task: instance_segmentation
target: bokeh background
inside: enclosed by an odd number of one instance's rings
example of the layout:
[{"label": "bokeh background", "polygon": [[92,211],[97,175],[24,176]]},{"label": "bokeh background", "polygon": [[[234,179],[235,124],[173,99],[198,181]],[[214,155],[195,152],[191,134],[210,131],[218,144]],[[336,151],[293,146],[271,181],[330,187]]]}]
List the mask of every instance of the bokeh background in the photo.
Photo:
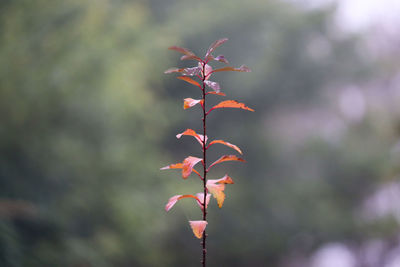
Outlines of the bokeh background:
[{"label": "bokeh background", "polygon": [[[237,99],[255,109],[255,113],[229,109],[213,113],[209,121],[209,137],[229,141],[242,148],[247,164],[225,163],[214,168],[211,178],[218,178],[228,172],[236,184],[227,186],[224,207],[219,209],[214,200],[210,205],[208,232],[208,266],[337,267],[400,267],[400,67],[399,2],[385,1],[183,0],[1,0],[0,9],[0,267],[64,266],[68,267],[199,266],[201,254],[199,241],[193,237],[187,221],[202,219],[198,207],[190,200],[182,200],[167,214],[163,207],[171,195],[199,192],[200,182],[195,176],[182,181],[178,170],[160,172],[161,167],[200,153],[198,145],[189,137],[176,140],[175,135],[188,127],[201,131],[200,108],[182,110],[182,98],[200,96],[196,88],[162,72],[172,66],[190,66],[191,62],[180,62],[178,53],[166,49],[172,45],[186,46],[201,56],[214,40],[224,37],[230,38],[216,53],[225,55],[233,66],[248,65],[252,73],[219,73],[214,76],[230,99]],[[210,159],[233,151],[222,146],[215,146],[210,151]]]}]

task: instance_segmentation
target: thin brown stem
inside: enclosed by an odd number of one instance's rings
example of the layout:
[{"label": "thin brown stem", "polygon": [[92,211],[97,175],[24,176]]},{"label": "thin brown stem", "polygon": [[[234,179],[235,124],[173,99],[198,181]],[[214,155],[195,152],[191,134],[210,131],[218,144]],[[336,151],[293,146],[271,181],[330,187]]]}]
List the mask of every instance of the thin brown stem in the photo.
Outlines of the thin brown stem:
[{"label": "thin brown stem", "polygon": [[[206,183],[207,181],[206,174],[207,176],[206,153],[207,150],[205,136],[206,138],[206,117],[207,115],[205,109],[206,111],[206,102],[205,81],[206,77],[205,70],[206,63],[203,62],[202,88],[203,112],[203,166],[203,188],[204,192],[203,207],[203,221],[206,221],[207,213],[206,199],[207,193]],[[203,234],[202,245],[202,267],[206,267],[206,256],[207,252],[206,247],[206,239],[207,235],[205,230]]]}]

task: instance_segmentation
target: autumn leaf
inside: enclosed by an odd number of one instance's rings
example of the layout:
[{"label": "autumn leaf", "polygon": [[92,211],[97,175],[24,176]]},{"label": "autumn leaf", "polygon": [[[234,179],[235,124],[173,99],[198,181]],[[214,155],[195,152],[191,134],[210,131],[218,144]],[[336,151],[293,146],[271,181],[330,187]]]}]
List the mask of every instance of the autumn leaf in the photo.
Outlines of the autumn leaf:
[{"label": "autumn leaf", "polygon": [[184,75],[193,76],[198,74],[203,70],[199,67],[193,67],[191,68],[185,68],[182,70],[182,74]]},{"label": "autumn leaf", "polygon": [[173,169],[181,169],[183,168],[183,164],[181,163],[175,163],[177,164],[173,164],[160,168],[160,170]]},{"label": "autumn leaf", "polygon": [[225,155],[223,156],[210,165],[208,169],[206,170],[208,170],[213,166],[220,163],[227,161],[238,161],[245,162],[245,160],[236,156],[237,155]]},{"label": "autumn leaf", "polygon": [[185,198],[194,198],[198,203],[200,200],[197,196],[191,195],[176,195],[172,197],[171,197],[165,207],[165,209],[167,212],[175,205],[178,200]]},{"label": "autumn leaf", "polygon": [[[203,137],[204,139],[203,135],[199,134],[197,134],[194,130],[190,129],[186,129],[185,131],[181,133],[176,135],[177,138],[180,139],[182,135],[186,135],[195,137],[195,138],[203,147]],[[206,143],[208,138],[207,137],[206,135],[205,139],[205,143]]]},{"label": "autumn leaf", "polygon": [[[175,169],[183,169],[183,163],[175,163],[177,164],[173,164],[160,168],[160,170]],[[199,172],[194,169],[191,170],[196,173],[201,179],[203,179],[200,174]]]},{"label": "autumn leaf", "polygon": [[178,76],[177,78],[181,80],[183,80],[194,85],[199,86],[197,87],[201,88],[200,84],[196,81],[189,77],[185,76]]},{"label": "autumn leaf", "polygon": [[194,55],[184,55],[179,59],[184,60],[196,60],[200,62],[203,60],[199,57]]},{"label": "autumn leaf", "polygon": [[184,68],[177,68],[173,67],[175,68],[170,68],[163,72],[166,74],[178,72],[183,72],[184,70]]},{"label": "autumn leaf", "polygon": [[189,221],[190,225],[195,236],[199,239],[201,239],[203,235],[203,233],[208,223],[207,222],[207,221],[200,220],[198,221]]},{"label": "autumn leaf", "polygon": [[222,62],[226,64],[229,64],[228,60],[222,55],[218,55],[217,57],[213,57],[212,59],[217,61]]},{"label": "autumn leaf", "polygon": [[204,82],[207,86],[211,88],[216,92],[220,92],[220,88],[221,90],[219,83],[207,80],[204,81]]},{"label": "autumn leaf", "polygon": [[226,94],[222,92],[219,92],[211,91],[206,93],[207,95],[210,94],[222,96],[226,96]]},{"label": "autumn leaf", "polygon": [[[203,209],[204,193],[197,193],[196,196],[198,198],[197,202],[201,209],[203,210]],[[206,197],[206,210],[208,206],[210,200],[211,194],[207,194]]]},{"label": "autumn leaf", "polygon": [[205,65],[205,76],[203,72],[203,67],[204,63],[200,62],[198,64],[198,68],[200,68],[201,75],[206,78],[204,79],[207,80],[208,80],[209,76],[212,74],[213,70],[213,69],[210,65],[206,64]]},{"label": "autumn leaf", "polygon": [[186,48],[184,48],[177,46],[172,46],[167,49],[178,51],[176,52],[179,52],[188,56],[195,56],[195,54],[193,52]]},{"label": "autumn leaf", "polygon": [[222,140],[214,140],[212,141],[211,141],[207,148],[211,146],[212,144],[216,144],[217,143],[222,144],[234,149],[240,153],[241,154],[243,154],[239,147],[235,145],[228,142],[226,142]]},{"label": "autumn leaf", "polygon": [[229,66],[221,68],[220,68],[213,70],[213,73],[217,72],[228,71],[246,72],[251,72],[250,68],[246,67],[248,66],[243,65],[238,68],[233,67]]},{"label": "autumn leaf", "polygon": [[221,39],[220,39],[216,41],[212,44],[211,44],[206,53],[205,58],[208,59],[212,52],[218,47],[227,41],[228,41],[228,38],[223,38]]},{"label": "autumn leaf", "polygon": [[208,115],[212,110],[216,109],[221,108],[238,108],[251,111],[254,112],[254,110],[248,107],[243,103],[238,102],[234,100],[225,100],[227,101],[223,101],[211,108],[207,113]]},{"label": "autumn leaf", "polygon": [[190,98],[186,98],[185,97],[184,102],[183,108],[186,109],[190,108],[194,106],[199,103],[202,104],[203,102],[203,100],[198,100]]},{"label": "autumn leaf", "polygon": [[209,178],[208,182],[216,183],[225,184],[234,184],[234,183],[231,177],[226,174],[225,176],[219,179],[214,180],[210,179]]},{"label": "autumn leaf", "polygon": [[214,180],[211,179],[207,181],[207,185],[206,186],[209,191],[214,197],[217,201],[219,208],[221,208],[225,199],[225,193],[223,192],[225,189],[225,184],[232,184],[234,183],[232,179],[227,175],[226,174],[223,178]]},{"label": "autumn leaf", "polygon": [[192,171],[194,166],[199,162],[202,161],[202,158],[192,157],[194,156],[190,156],[184,159],[186,160],[183,161],[182,172],[182,176],[185,180],[190,175]]}]

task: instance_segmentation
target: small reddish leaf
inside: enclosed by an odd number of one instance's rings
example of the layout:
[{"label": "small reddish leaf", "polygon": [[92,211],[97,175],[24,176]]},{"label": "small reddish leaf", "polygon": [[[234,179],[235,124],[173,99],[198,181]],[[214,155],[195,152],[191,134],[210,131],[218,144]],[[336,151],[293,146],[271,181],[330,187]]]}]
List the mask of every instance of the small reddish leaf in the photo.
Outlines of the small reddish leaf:
[{"label": "small reddish leaf", "polygon": [[207,80],[208,80],[209,76],[212,74],[213,70],[213,69],[210,65],[206,64],[205,65],[205,75],[204,75],[203,71],[203,67],[204,63],[199,61],[198,66],[200,69],[201,75],[206,78],[204,79]]},{"label": "small reddish leaf", "polygon": [[203,233],[208,223],[207,222],[207,221],[200,220],[198,221],[189,221],[190,225],[195,236],[199,239],[201,239],[203,235]]},{"label": "small reddish leaf", "polygon": [[191,77],[183,76],[178,76],[177,78],[181,80],[183,80],[187,82],[197,86],[201,88],[200,84],[196,81],[190,78]]},{"label": "small reddish leaf", "polygon": [[199,74],[201,72],[201,68],[199,67],[193,67],[191,68],[184,68],[182,72],[183,75],[193,76]]},{"label": "small reddish leaf", "polygon": [[224,155],[209,166],[208,170],[213,166],[219,163],[225,162],[226,161],[238,161],[245,162],[245,160],[236,156],[237,155]]},{"label": "small reddish leaf", "polygon": [[194,198],[198,203],[200,200],[197,196],[191,195],[176,195],[172,197],[171,197],[165,207],[165,209],[167,212],[175,205],[178,200],[185,198]]},{"label": "small reddish leaf", "polygon": [[251,71],[247,66],[243,65],[238,68],[236,68],[229,66],[217,69],[216,68],[213,72],[230,71],[247,72],[251,72]]},{"label": "small reddish leaf", "polygon": [[211,88],[216,92],[220,92],[220,88],[221,90],[219,83],[207,80],[204,81],[207,86]]},{"label": "small reddish leaf", "polygon": [[238,108],[251,111],[254,112],[254,110],[248,107],[243,103],[240,103],[234,100],[225,100],[227,101],[223,101],[211,108],[207,113],[207,114],[211,112],[212,110],[220,108]]},{"label": "small reddish leaf", "polygon": [[202,103],[203,100],[197,100],[190,98],[186,98],[185,97],[184,102],[183,108],[186,109],[190,108],[194,106],[199,103]]},{"label": "small reddish leaf", "polygon": [[[175,163],[177,164],[173,164],[160,168],[160,170],[175,169],[183,169],[183,163]],[[201,179],[203,179],[200,174],[199,172],[194,169],[191,170],[196,173]]]},{"label": "small reddish leaf", "polygon": [[231,177],[226,174],[225,176],[219,179],[213,180],[211,180],[211,179],[206,182],[214,183],[227,184],[234,184],[234,183]]},{"label": "small reddish leaf", "polygon": [[221,92],[210,91],[210,92],[205,93],[207,94],[211,94],[223,96],[226,96],[226,94]]},{"label": "small reddish leaf", "polygon": [[[203,210],[203,209],[204,193],[197,193],[196,196],[199,200],[197,200],[197,202],[201,209]],[[206,210],[208,206],[210,200],[211,194],[207,194],[206,199]]]},{"label": "small reddish leaf", "polygon": [[215,49],[227,41],[229,40],[227,38],[223,38],[221,39],[220,39],[216,41],[212,44],[210,46],[207,51],[206,55],[205,56],[206,59],[208,59],[208,58]]},{"label": "small reddish leaf", "polygon": [[225,145],[234,149],[240,153],[241,154],[243,154],[239,147],[235,145],[228,142],[226,142],[222,140],[215,140],[211,141],[209,145],[208,146],[208,147],[212,145],[213,144],[219,143]]},{"label": "small reddish leaf", "polygon": [[194,166],[199,162],[203,160],[201,158],[196,157],[190,156],[184,159],[186,160],[183,161],[182,172],[182,177],[185,179],[190,175],[192,171]]},{"label": "small reddish leaf", "polygon": [[184,68],[170,68],[168,69],[163,73],[167,74],[177,72],[183,72],[184,70]]},{"label": "small reddish leaf", "polygon": [[179,59],[184,60],[196,60],[201,62],[203,60],[197,56],[193,55],[184,55]]},{"label": "small reddish leaf", "polygon": [[222,55],[219,55],[216,57],[212,59],[214,60],[225,63],[225,64],[229,64],[228,60]]},{"label": "small reddish leaf", "polygon": [[173,164],[160,168],[160,170],[173,169],[182,169],[183,165],[182,163],[175,163],[177,164]]},{"label": "small reddish leaf", "polygon": [[[203,135],[199,134],[197,134],[194,130],[190,129],[186,129],[185,131],[181,133],[176,135],[176,136],[178,139],[181,138],[182,135],[186,135],[195,137],[196,140],[202,145],[203,145],[203,137],[204,139]],[[207,142],[207,137],[206,135],[205,142]]]},{"label": "small reddish leaf", "polygon": [[172,46],[167,49],[178,51],[176,52],[178,52],[182,53],[188,56],[195,56],[195,54],[193,52],[186,48],[176,46]]}]

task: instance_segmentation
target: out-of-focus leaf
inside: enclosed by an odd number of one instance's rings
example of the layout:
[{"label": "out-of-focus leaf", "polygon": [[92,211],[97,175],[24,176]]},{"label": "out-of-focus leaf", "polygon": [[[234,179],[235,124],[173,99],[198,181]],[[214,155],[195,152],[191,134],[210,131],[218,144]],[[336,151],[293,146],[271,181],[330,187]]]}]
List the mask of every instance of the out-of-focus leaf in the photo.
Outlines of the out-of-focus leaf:
[{"label": "out-of-focus leaf", "polygon": [[172,46],[167,49],[178,51],[176,52],[178,52],[182,53],[188,56],[195,56],[195,54],[191,51],[189,49],[177,46]]},{"label": "out-of-focus leaf", "polygon": [[[194,130],[190,129],[186,129],[185,131],[181,133],[176,135],[176,136],[178,139],[181,138],[182,135],[186,135],[195,137],[195,138],[203,147],[203,137],[204,139],[203,135],[199,134],[197,134]],[[208,138],[207,137],[206,135],[205,139],[205,143],[206,143]]]},{"label": "out-of-focus leaf", "polygon": [[203,233],[208,223],[207,222],[207,221],[200,220],[198,221],[189,221],[190,225],[195,236],[199,239],[201,239],[203,235]]},{"label": "out-of-focus leaf", "polygon": [[193,76],[199,74],[201,72],[201,68],[197,67],[193,67],[191,68],[184,68],[182,72],[183,75]]},{"label": "out-of-focus leaf", "polygon": [[247,72],[251,72],[250,68],[246,67],[248,66],[243,65],[238,68],[236,68],[229,66],[221,68],[216,69],[212,72],[230,71]]},{"label": "out-of-focus leaf", "polygon": [[[197,202],[201,209],[203,210],[203,209],[204,193],[197,193],[196,196],[199,200]],[[211,194],[207,194],[206,197],[206,207],[207,209],[210,200]]]},{"label": "out-of-focus leaf", "polygon": [[183,165],[182,163],[175,163],[177,164],[173,164],[160,168],[160,170],[173,169],[182,169]]},{"label": "out-of-focus leaf", "polygon": [[165,209],[167,212],[175,205],[178,200],[185,198],[194,198],[198,203],[200,200],[197,196],[191,195],[176,195],[172,197],[171,197],[165,207]]},{"label": "out-of-focus leaf", "polygon": [[211,112],[212,110],[220,108],[238,108],[251,111],[254,112],[254,110],[248,107],[243,103],[238,102],[234,100],[227,100],[219,103],[210,109],[207,113],[207,114]]},{"label": "out-of-focus leaf", "polygon": [[228,60],[222,55],[219,55],[216,57],[212,59],[214,60],[225,63],[225,64],[229,64]]},{"label": "out-of-focus leaf", "polygon": [[218,82],[208,81],[210,80],[206,80],[204,81],[207,86],[211,88],[216,92],[220,92],[220,88],[221,89],[219,84]]},{"label": "out-of-focus leaf", "polygon": [[179,79],[187,82],[197,86],[200,88],[201,88],[200,84],[196,81],[189,77],[185,76],[178,76],[177,78]]},{"label": "out-of-focus leaf", "polygon": [[213,166],[219,163],[221,163],[227,161],[238,161],[245,162],[245,160],[236,156],[237,155],[225,155],[223,156],[210,165],[208,169],[209,169]]},{"label": "out-of-focus leaf", "polygon": [[202,104],[203,102],[202,98],[201,100],[197,100],[190,98],[186,98],[185,97],[184,102],[183,108],[186,109],[190,108],[194,106],[199,103]]},{"label": "out-of-focus leaf", "polygon": [[240,153],[241,154],[243,154],[240,148],[237,146],[228,142],[226,142],[222,140],[213,140],[208,146],[208,147],[212,145],[212,144],[216,144],[217,143],[225,145],[234,149]]},{"label": "out-of-focus leaf", "polygon": [[213,180],[209,179],[207,182],[217,183],[224,184],[234,184],[234,183],[231,177],[226,174],[225,176],[219,179]]},{"label": "out-of-focus leaf", "polygon": [[[177,164],[173,164],[160,168],[160,170],[175,169],[183,169],[183,163],[175,163]],[[194,169],[191,170],[196,173],[200,178],[202,178],[199,172]]]},{"label": "out-of-focus leaf", "polygon": [[226,94],[222,92],[219,92],[211,91],[206,93],[207,94],[212,94],[222,96],[226,96]]},{"label": "out-of-focus leaf", "polygon": [[206,53],[205,58],[208,59],[212,52],[218,47],[227,41],[228,41],[228,38],[223,38],[221,39],[220,39],[211,44]]},{"label": "out-of-focus leaf", "polygon": [[197,56],[193,55],[184,55],[179,59],[184,60],[196,60],[200,62],[202,62],[202,59]]},{"label": "out-of-focus leaf", "polygon": [[170,68],[163,72],[166,74],[178,72],[183,72],[184,70],[184,68],[177,68],[173,67],[175,68]]},{"label": "out-of-focus leaf", "polygon": [[192,171],[194,166],[199,162],[203,160],[202,159],[197,157],[190,156],[184,159],[186,160],[183,161],[182,172],[182,176],[185,180],[190,175]]}]

